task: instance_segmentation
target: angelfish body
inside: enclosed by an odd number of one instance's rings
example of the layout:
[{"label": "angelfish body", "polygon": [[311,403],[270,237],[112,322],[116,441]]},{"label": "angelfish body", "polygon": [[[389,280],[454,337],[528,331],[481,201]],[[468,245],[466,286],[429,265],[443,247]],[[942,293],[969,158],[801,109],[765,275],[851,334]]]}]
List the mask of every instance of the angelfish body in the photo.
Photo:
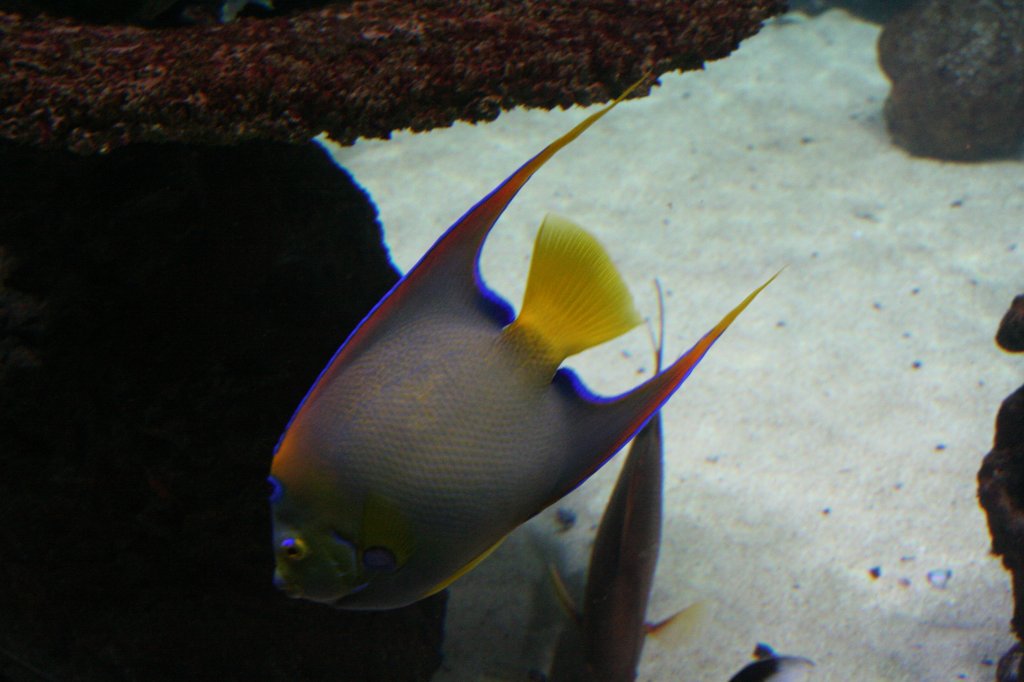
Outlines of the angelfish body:
[{"label": "angelfish body", "polygon": [[348,337],[302,402],[280,440],[271,468],[273,530],[276,564],[275,583],[288,594],[351,609],[388,609],[409,604],[444,588],[488,554],[512,530],[576,487],[621,448],[683,381],[725,329],[763,287],[757,289],[687,353],[660,374],[630,392],[610,400],[593,397],[569,371],[557,369],[565,357],[624,333],[641,321],[625,287],[606,254],[590,235],[564,219],[548,216],[538,235],[521,313],[514,321],[510,307],[485,288],[476,269],[483,240],[510,200],[540,166],[614,106],[621,97],[533,157],[454,224]]}]

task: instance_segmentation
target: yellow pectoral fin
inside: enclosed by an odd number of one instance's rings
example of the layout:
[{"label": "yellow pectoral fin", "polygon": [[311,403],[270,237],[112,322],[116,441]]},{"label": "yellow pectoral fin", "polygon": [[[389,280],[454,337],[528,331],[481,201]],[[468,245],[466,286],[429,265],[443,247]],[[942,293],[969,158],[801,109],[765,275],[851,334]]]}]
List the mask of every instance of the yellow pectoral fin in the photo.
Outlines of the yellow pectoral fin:
[{"label": "yellow pectoral fin", "polygon": [[545,363],[555,368],[567,357],[617,337],[640,324],[643,320],[636,310],[630,293],[607,253],[596,239],[582,228],[564,218],[550,214],[544,219],[537,236],[520,316],[509,328],[510,332],[527,332],[519,337],[540,346],[531,350],[544,358]]},{"label": "yellow pectoral fin", "polygon": [[448,578],[443,581],[427,592],[424,597],[430,596],[446,588],[474,568],[500,546],[507,536],[500,539],[493,545],[474,558]]}]

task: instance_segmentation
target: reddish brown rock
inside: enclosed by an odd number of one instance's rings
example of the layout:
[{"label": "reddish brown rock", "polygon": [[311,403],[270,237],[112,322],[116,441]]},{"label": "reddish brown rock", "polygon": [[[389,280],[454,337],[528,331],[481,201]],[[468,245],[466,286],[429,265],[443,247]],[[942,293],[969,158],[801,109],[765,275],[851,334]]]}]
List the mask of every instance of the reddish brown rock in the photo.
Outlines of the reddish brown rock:
[{"label": "reddish brown rock", "polygon": [[[1015,605],[1011,623],[1018,639],[1024,639],[1024,385],[1004,400],[998,412],[993,449],[986,455],[978,475],[978,492],[979,500],[986,513],[992,542],[991,552],[1002,557],[1003,565],[1011,572]],[[1024,350],[1019,344],[1024,337],[1024,296],[1017,296],[1000,324],[997,341],[1006,351],[1019,352]],[[1020,667],[1020,646],[1016,645],[1006,654],[1000,664],[997,679],[1001,682],[1017,681],[1024,672]]]},{"label": "reddish brown rock", "polygon": [[371,0],[279,17],[241,20],[227,25],[153,29],[130,26],[80,25],[71,20],[0,13],[0,133],[1,138],[47,148],[65,148],[81,153],[103,152],[133,142],[235,143],[253,139],[299,142],[324,131],[343,144],[360,137],[386,137],[395,129],[425,130],[459,121],[493,120],[501,110],[521,105],[548,108],[604,101],[647,73],[699,68],[704,61],[723,57],[786,5],[784,0],[652,0],[627,4],[619,0],[554,0],[510,3],[503,0]]},{"label": "reddish brown rock", "polygon": [[1024,352],[1024,294],[1015,298],[1001,321],[996,337],[996,342],[1000,347],[1009,352]]}]

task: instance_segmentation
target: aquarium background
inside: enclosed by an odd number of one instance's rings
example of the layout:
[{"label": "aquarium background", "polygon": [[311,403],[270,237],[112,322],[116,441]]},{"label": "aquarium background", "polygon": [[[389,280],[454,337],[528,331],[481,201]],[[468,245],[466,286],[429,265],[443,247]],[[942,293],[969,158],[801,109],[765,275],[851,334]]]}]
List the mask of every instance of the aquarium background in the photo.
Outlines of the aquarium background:
[{"label": "aquarium background", "polygon": [[[748,292],[782,267],[784,272],[730,329],[664,411],[666,471],[663,540],[649,618],[655,621],[697,601],[706,601],[711,615],[690,642],[648,640],[641,680],[726,680],[747,661],[757,642],[816,661],[815,679],[926,682],[994,679],[994,664],[1012,643],[1010,579],[989,550],[990,538],[976,498],[976,472],[991,442],[995,409],[1021,382],[1020,360],[999,351],[992,340],[1002,314],[1022,287],[1024,187],[1020,158],[965,164],[913,157],[891,143],[881,112],[889,87],[875,54],[880,28],[837,9],[812,17],[795,12],[771,23],[730,57],[697,72],[664,76],[650,97],[625,103],[540,171],[507,211],[486,244],[481,269],[487,284],[518,306],[536,227],[548,210],[572,218],[598,235],[625,276],[643,313],[656,315],[655,277],[665,289],[666,355],[680,355]],[[620,462],[615,459],[576,492],[514,533],[495,554],[451,589],[440,680],[518,680],[546,667],[558,631],[568,623],[551,590],[547,567],[552,562],[579,587],[591,541]],[[512,110],[488,125],[465,125],[333,149],[334,158],[374,197],[394,264],[405,272],[453,221],[521,163],[589,113]],[[617,394],[651,375],[653,359],[648,334],[642,329],[568,361],[597,392]],[[556,510],[569,510],[577,520],[568,529]]]}]

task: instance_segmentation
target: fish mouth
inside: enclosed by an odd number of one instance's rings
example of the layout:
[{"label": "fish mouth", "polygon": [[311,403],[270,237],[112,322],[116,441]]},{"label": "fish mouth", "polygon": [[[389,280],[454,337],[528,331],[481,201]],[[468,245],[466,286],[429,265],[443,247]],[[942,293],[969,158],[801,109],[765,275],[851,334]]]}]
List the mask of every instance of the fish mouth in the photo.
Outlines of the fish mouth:
[{"label": "fish mouth", "polygon": [[275,572],[273,580],[274,586],[288,597],[297,599],[302,597],[302,591],[300,587],[286,580],[279,572]]},{"label": "fish mouth", "polygon": [[[336,593],[325,595],[307,594],[300,585],[292,581],[287,580],[280,572],[275,571],[273,582],[274,586],[288,597],[295,599],[303,598],[312,601],[328,604],[333,604],[365,589],[370,585],[369,581],[364,582],[346,589],[340,595]],[[339,575],[339,580],[344,576]]]}]

